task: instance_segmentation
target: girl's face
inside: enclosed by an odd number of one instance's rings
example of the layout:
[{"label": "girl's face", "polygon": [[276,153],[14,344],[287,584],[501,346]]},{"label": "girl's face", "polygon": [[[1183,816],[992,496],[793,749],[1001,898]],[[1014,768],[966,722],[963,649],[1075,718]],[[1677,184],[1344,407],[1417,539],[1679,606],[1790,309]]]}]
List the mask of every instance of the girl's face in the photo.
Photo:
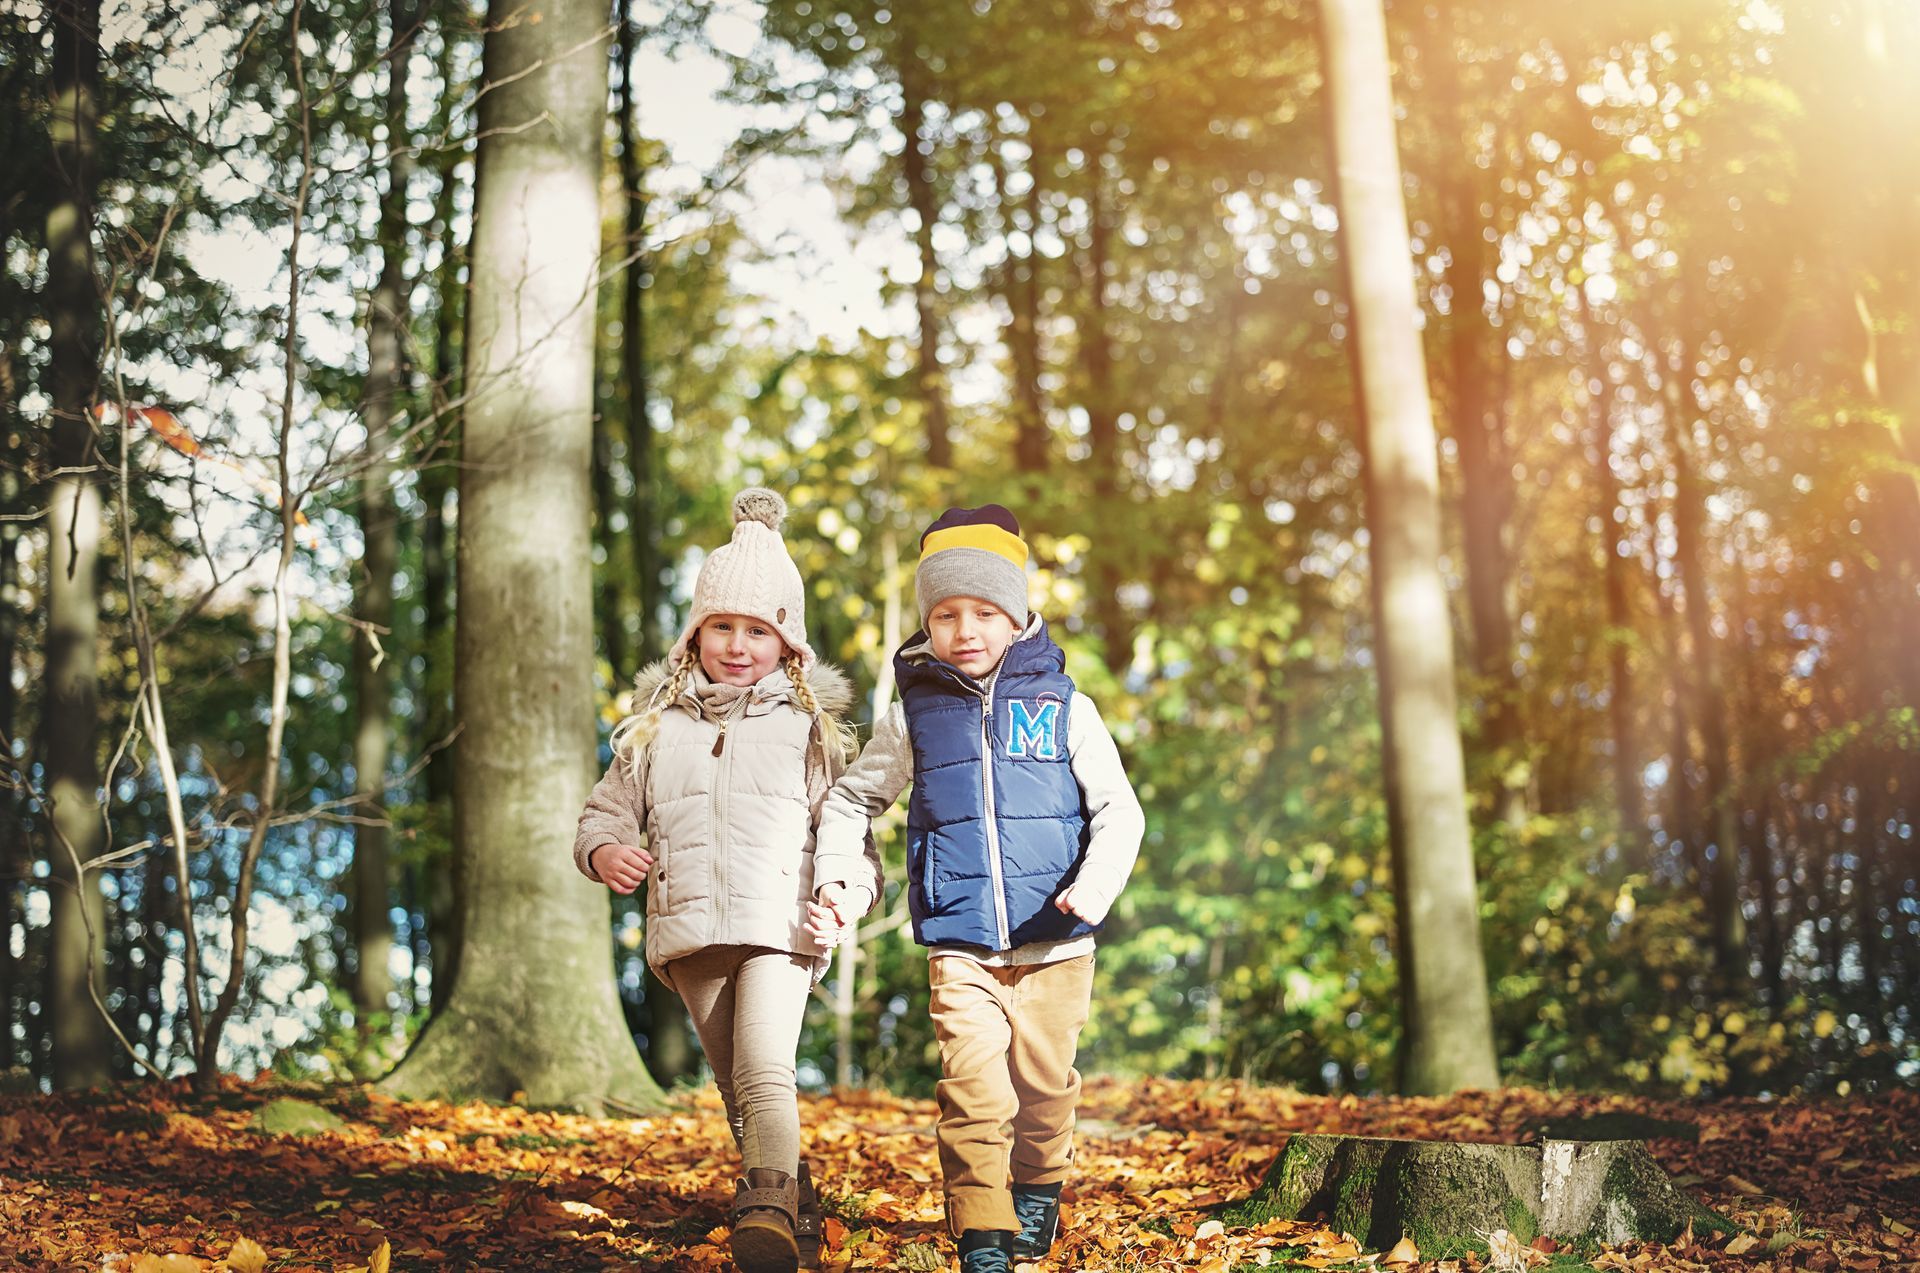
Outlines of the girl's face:
[{"label": "girl's face", "polygon": [[782,637],[765,621],[748,616],[727,614],[712,616],[702,623],[698,635],[700,661],[709,679],[715,683],[750,687],[771,672],[789,651]]}]

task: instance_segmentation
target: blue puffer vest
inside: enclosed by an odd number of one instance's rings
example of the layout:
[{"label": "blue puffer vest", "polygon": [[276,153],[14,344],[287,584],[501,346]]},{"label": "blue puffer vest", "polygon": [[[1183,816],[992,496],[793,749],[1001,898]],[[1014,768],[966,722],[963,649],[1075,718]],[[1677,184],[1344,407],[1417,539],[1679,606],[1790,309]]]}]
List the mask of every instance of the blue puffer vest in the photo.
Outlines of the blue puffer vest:
[{"label": "blue puffer vest", "polygon": [[1053,942],[1092,933],[1095,927],[1056,909],[1051,902],[1079,869],[1089,834],[1082,794],[1070,768],[1067,743],[1074,684],[1064,671],[1064,655],[1039,621],[1036,630],[1012,642],[997,674],[990,703],[980,682],[931,657],[909,662],[904,653],[927,640],[920,632],[895,655],[895,670],[915,763],[907,826],[910,913],[916,941],[925,946],[964,944],[1000,951],[1035,942]]}]

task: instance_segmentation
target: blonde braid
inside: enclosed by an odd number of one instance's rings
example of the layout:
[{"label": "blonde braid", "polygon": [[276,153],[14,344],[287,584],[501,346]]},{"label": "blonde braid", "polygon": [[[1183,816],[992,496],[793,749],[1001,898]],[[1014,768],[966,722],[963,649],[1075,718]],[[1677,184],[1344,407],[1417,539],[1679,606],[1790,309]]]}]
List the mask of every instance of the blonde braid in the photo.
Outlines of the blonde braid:
[{"label": "blonde braid", "polygon": [[818,724],[823,767],[830,776],[834,773],[836,759],[841,765],[853,758],[858,748],[857,734],[851,725],[833,716],[822,709],[797,655],[791,652],[782,658],[782,665],[794,688],[794,693],[799,705]]},{"label": "blonde braid", "polygon": [[694,642],[690,640],[670,677],[651,694],[648,701],[616,726],[611,741],[616,756],[626,756],[633,775],[637,778],[642,757],[647,745],[658,732],[659,721],[666,708],[678,700],[689,682],[694,668],[698,661],[698,652]]}]

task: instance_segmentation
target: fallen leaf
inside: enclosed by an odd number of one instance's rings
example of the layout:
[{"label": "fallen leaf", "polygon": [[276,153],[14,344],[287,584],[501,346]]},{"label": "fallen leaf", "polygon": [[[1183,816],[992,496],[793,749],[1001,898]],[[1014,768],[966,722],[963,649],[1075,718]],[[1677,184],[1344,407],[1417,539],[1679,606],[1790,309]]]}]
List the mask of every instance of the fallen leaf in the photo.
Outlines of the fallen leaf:
[{"label": "fallen leaf", "polygon": [[1388,1266],[1417,1264],[1420,1259],[1419,1248],[1409,1236],[1403,1236],[1383,1258],[1382,1263]]},{"label": "fallen leaf", "polygon": [[227,1267],[234,1273],[263,1273],[268,1258],[264,1249],[250,1238],[243,1236],[236,1239],[226,1258]]},{"label": "fallen leaf", "polygon": [[391,1257],[390,1240],[383,1240],[379,1247],[375,1249],[369,1259],[369,1273],[390,1273],[390,1261]]},{"label": "fallen leaf", "polygon": [[1743,1255],[1766,1245],[1756,1236],[1749,1233],[1741,1233],[1734,1236],[1727,1244],[1724,1249],[1728,1255]]},{"label": "fallen leaf", "polygon": [[1751,1196],[1764,1194],[1764,1190],[1758,1185],[1738,1175],[1729,1174],[1724,1177],[1725,1184],[1740,1193]]}]

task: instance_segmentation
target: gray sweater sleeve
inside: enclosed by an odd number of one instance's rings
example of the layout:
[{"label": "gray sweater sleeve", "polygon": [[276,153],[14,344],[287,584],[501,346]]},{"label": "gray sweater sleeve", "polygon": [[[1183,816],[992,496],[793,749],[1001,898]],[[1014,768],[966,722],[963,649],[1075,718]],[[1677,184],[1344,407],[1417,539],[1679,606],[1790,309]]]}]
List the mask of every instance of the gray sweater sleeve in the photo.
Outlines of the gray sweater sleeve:
[{"label": "gray sweater sleeve", "polygon": [[1083,792],[1089,819],[1089,841],[1075,887],[1090,888],[1109,905],[1119,896],[1134,867],[1145,829],[1144,814],[1127,776],[1116,745],[1093,700],[1076,691],[1070,716],[1068,746],[1071,771]]},{"label": "gray sweater sleeve", "polygon": [[578,820],[573,851],[576,868],[589,879],[602,882],[588,865],[588,857],[599,846],[615,844],[639,847],[645,822],[646,752],[642,749],[638,766],[632,764],[628,755],[616,755],[606,772],[594,787]]},{"label": "gray sweater sleeve", "polygon": [[907,735],[903,707],[896,701],[876,726],[872,738],[859,757],[833,786],[823,803],[816,833],[814,873],[815,889],[834,883],[868,891],[869,905],[880,896],[883,870],[869,831],[872,820],[890,809],[912,778],[912,751]]}]

